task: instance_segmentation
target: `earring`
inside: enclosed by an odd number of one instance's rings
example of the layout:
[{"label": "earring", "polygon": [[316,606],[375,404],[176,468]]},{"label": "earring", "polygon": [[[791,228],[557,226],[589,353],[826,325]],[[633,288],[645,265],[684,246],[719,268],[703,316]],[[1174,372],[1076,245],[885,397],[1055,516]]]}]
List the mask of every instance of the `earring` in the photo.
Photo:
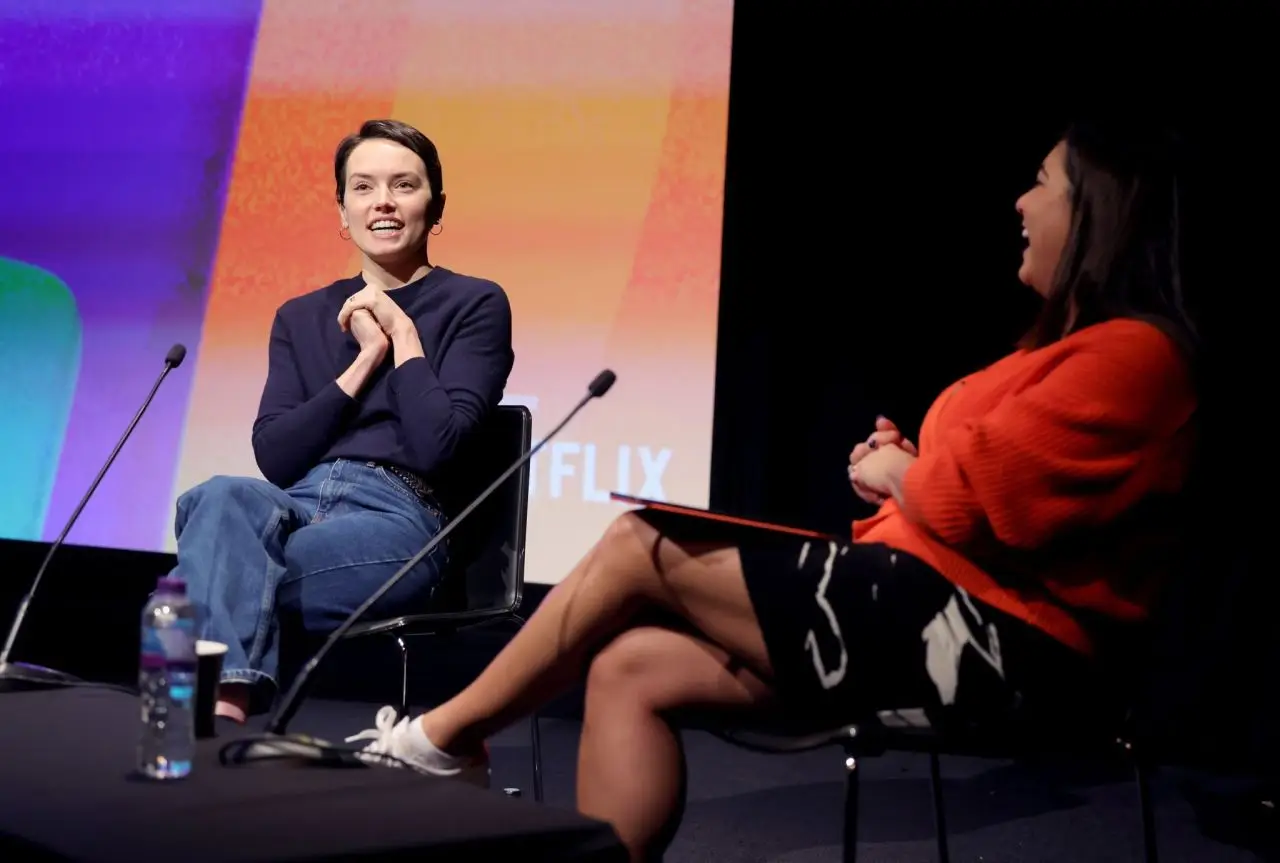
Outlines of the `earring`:
[{"label": "earring", "polygon": [[437,221],[433,227],[430,232],[431,235],[439,235],[443,231],[442,221]]},{"label": "earring", "polygon": [[345,226],[340,228],[338,233],[341,239],[345,241],[349,241],[351,239],[351,235]]}]

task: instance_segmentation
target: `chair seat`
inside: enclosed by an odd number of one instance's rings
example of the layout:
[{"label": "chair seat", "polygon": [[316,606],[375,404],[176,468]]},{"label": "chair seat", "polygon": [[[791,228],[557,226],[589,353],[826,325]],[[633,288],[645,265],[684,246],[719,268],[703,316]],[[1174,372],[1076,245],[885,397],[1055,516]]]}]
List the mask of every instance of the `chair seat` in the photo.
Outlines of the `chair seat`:
[{"label": "chair seat", "polygon": [[912,718],[903,721],[901,713],[883,717],[871,717],[856,723],[825,724],[797,718],[768,717],[748,725],[733,727],[708,725],[703,727],[727,742],[748,749],[769,753],[794,753],[835,745],[861,755],[877,755],[889,751],[953,754],[978,757],[1009,758],[1026,754],[1047,755],[1053,754],[1092,755],[1114,750],[1130,737],[1128,721],[1106,719],[1106,714],[1073,716],[1060,715],[1050,720],[1023,718],[930,726]]},{"label": "chair seat", "polygon": [[485,624],[502,619],[515,617],[512,610],[506,606],[497,608],[486,608],[404,615],[357,625],[351,628],[346,634],[346,638],[383,634],[427,635]]},{"label": "chair seat", "polygon": [[713,730],[712,733],[730,743],[753,751],[782,754],[808,751],[836,744],[848,745],[859,738],[860,731],[858,725],[847,725],[834,728],[816,729],[792,734],[784,733],[776,729],[764,729],[742,728]]}]

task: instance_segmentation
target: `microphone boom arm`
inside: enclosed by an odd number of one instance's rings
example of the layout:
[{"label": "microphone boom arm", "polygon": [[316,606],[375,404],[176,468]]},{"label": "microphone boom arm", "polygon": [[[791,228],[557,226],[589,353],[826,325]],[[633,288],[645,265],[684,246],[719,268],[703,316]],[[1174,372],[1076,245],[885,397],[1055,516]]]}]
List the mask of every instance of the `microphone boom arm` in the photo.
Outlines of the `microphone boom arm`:
[{"label": "microphone boom arm", "polygon": [[299,672],[264,729],[268,735],[283,735],[309,689],[315,670],[332,649],[372,606],[439,545],[461,521],[479,506],[567,425],[590,400],[604,395],[616,379],[613,372],[605,370],[593,380],[586,394],[565,417],[564,419],[518,460],[511,465],[394,574],[340,624]]},{"label": "microphone boom arm", "polygon": [[163,370],[156,380],[149,393],[62,530],[46,554],[29,589],[21,601],[8,633],[3,647],[0,651],[0,673],[8,671],[10,667],[8,660],[32,600],[54,555],[63,543],[85,507],[154,398],[167,375],[180,364],[185,354],[185,347],[176,344],[170,351]]}]

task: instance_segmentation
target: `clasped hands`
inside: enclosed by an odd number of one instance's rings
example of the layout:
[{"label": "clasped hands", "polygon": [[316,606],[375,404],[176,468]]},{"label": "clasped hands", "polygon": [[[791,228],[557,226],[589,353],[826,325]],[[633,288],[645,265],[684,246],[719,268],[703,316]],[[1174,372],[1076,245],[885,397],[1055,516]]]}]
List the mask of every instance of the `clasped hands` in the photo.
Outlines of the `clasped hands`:
[{"label": "clasped hands", "polygon": [[848,476],[853,489],[859,498],[874,505],[881,505],[894,494],[895,485],[900,482],[905,470],[919,456],[915,445],[904,437],[894,423],[883,417],[877,417],[875,431],[867,440],[856,445],[849,455]]},{"label": "clasped hands", "polygon": [[362,352],[383,356],[391,343],[410,334],[416,336],[416,329],[412,320],[381,288],[367,286],[346,300],[339,313],[337,321],[343,332],[351,332]]}]

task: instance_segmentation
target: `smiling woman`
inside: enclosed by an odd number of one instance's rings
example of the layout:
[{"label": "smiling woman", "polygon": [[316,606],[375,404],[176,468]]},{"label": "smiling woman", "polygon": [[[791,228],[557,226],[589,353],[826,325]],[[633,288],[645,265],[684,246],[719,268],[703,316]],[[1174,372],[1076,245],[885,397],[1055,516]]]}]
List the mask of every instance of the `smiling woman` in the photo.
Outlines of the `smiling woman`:
[{"label": "smiling woman", "polygon": [[1018,274],[1020,280],[1042,296],[1048,296],[1053,283],[1054,273],[1070,230],[1071,214],[1071,186],[1066,173],[1066,142],[1058,142],[1039,167],[1034,185],[1019,198],[1015,206],[1023,221],[1023,238],[1028,242]]},{"label": "smiling woman", "polygon": [[396,121],[367,121],[358,132],[341,141],[335,156],[336,195],[342,227],[362,253],[365,283],[387,289],[399,287],[423,276],[430,267],[427,252],[428,232],[440,225],[445,203],[440,159],[435,145],[416,128]]},{"label": "smiling woman", "polygon": [[[361,274],[286,301],[276,313],[270,337],[268,374],[252,436],[255,457],[265,480],[219,476],[200,484],[179,498],[177,520],[178,574],[202,612],[202,638],[228,643],[217,708],[220,715],[240,721],[271,692],[278,662],[278,619],[317,635],[332,629],[441,529],[448,516],[440,501],[449,499],[446,467],[459,444],[498,404],[513,364],[510,305],[499,285],[430,265],[427,256],[428,234],[443,214],[442,170],[435,145],[418,129],[392,120],[374,120],[338,144],[334,163],[341,232],[362,251]],[[446,547],[424,561],[383,598],[374,612],[390,614],[432,591],[448,555]]]}]

